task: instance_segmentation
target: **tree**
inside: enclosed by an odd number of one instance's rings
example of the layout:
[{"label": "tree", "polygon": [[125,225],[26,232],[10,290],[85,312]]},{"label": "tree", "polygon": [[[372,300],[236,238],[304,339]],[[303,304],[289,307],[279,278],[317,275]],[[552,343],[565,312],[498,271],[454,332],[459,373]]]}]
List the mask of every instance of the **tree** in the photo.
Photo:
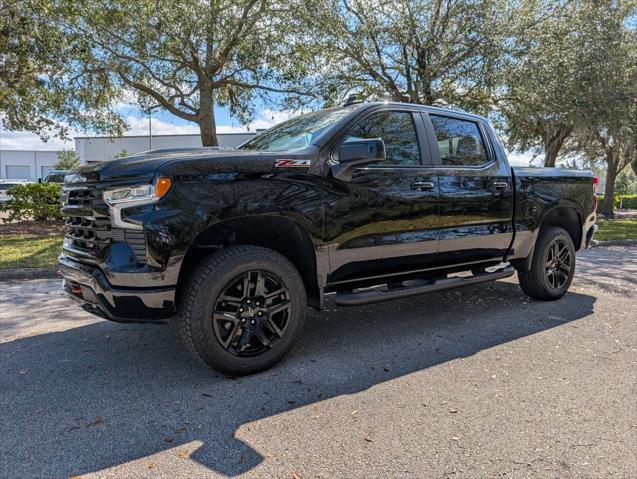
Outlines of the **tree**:
[{"label": "tree", "polygon": [[57,161],[54,167],[61,170],[73,170],[79,167],[80,163],[79,158],[75,151],[71,150],[62,150],[57,153]]},{"label": "tree", "polygon": [[618,176],[615,185],[615,190],[616,194],[621,195],[628,195],[637,194],[637,179],[635,175],[631,169],[625,168]]},{"label": "tree", "polygon": [[[75,72],[78,65],[88,61],[89,53],[85,39],[78,35],[62,29],[55,20],[53,0],[7,0],[0,3],[0,56],[2,67],[0,71],[0,120],[4,128],[11,130],[26,130],[36,133],[45,141],[52,135],[67,137],[70,128],[79,128],[107,134],[122,134],[124,123],[114,108],[120,92],[111,87],[103,73],[95,72],[78,77]],[[71,7],[70,1],[57,7],[58,13]]]},{"label": "tree", "polygon": [[637,10],[633,3],[626,8],[616,8],[613,15],[607,18],[603,25],[602,34],[606,36],[603,54],[599,60],[598,70],[601,86],[595,93],[595,98],[585,105],[583,113],[587,121],[574,133],[581,152],[592,160],[603,159],[606,165],[606,172],[604,200],[598,211],[607,216],[613,216],[615,186],[619,174],[627,167],[637,161],[637,80]]},{"label": "tree", "polygon": [[297,44],[295,50],[296,54],[314,63],[314,75],[321,78],[319,85],[322,97],[332,102],[341,101],[352,92],[358,92],[362,97],[428,104],[448,104],[473,109],[484,109],[489,102],[490,69],[497,60],[501,27],[494,19],[501,19],[501,2],[488,2],[425,0],[416,2],[409,0],[326,0],[322,1],[308,1],[304,10],[307,23],[313,24],[312,38]]},{"label": "tree", "polygon": [[65,28],[86,39],[91,48],[90,62],[84,64],[78,74],[103,74],[108,76],[110,84],[136,93],[138,102],[146,106],[157,105],[180,118],[199,124],[203,146],[217,146],[214,105],[229,107],[232,113],[244,123],[254,115],[254,96],[270,94],[298,95],[305,93],[295,88],[279,67],[288,63],[286,36],[292,3],[272,0],[164,0],[160,2],[152,0],[129,1],[117,0],[82,0],[75,3],[74,11],[63,17]]},{"label": "tree", "polygon": [[499,95],[498,106],[504,118],[509,146],[519,150],[537,149],[544,152],[544,165],[550,167],[555,166],[556,160],[566,142],[577,129],[585,128],[590,119],[590,108],[599,104],[599,92],[606,88],[605,83],[610,73],[604,69],[608,62],[607,52],[608,46],[621,31],[617,26],[629,13],[629,9],[608,0],[597,2],[582,0],[565,3],[557,7],[552,15],[516,37],[514,41],[518,46],[503,74],[504,91]]}]

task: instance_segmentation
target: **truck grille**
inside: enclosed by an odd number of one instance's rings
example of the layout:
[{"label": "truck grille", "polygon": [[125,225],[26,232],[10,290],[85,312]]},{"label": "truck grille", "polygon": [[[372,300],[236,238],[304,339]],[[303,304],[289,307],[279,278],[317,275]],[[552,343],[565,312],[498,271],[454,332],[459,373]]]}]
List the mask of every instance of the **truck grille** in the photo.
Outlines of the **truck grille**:
[{"label": "truck grille", "polygon": [[146,249],[145,236],[143,231],[113,228],[108,213],[108,207],[102,200],[102,194],[100,190],[86,187],[81,188],[71,187],[62,190],[62,211],[66,218],[67,235],[66,233],[67,244],[74,250],[78,250],[82,253],[98,258],[103,257],[103,251],[111,244],[117,242],[124,242],[128,244],[138,262],[146,262]]}]

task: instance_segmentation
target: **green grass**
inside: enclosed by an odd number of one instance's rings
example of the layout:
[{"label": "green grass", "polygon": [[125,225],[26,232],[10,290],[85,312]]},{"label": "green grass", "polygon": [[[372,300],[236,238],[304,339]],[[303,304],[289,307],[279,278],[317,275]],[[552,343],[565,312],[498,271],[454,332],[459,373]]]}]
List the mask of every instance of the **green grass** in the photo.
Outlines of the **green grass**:
[{"label": "green grass", "polygon": [[0,269],[14,269],[27,268],[50,267],[55,266],[57,258],[61,251],[63,238],[62,236],[40,236],[20,234],[13,235],[0,235]]},{"label": "green grass", "polygon": [[630,219],[599,220],[597,223],[599,228],[594,237],[595,239],[603,241],[612,240],[624,240],[633,239],[637,240],[637,218]]}]

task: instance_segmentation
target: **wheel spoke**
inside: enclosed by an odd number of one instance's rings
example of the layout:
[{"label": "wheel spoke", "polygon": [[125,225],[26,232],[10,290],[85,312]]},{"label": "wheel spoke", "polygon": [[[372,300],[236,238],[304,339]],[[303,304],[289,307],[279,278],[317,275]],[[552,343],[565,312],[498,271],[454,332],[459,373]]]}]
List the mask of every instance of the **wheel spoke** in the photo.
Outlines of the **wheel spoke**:
[{"label": "wheel spoke", "polygon": [[267,311],[271,317],[280,312],[289,309],[290,305],[289,301],[285,301],[281,303],[270,307],[269,307]]},{"label": "wheel spoke", "polygon": [[253,334],[246,328],[244,328],[241,334],[241,336],[237,345],[235,349],[239,352],[243,352],[248,345],[250,340],[251,339]]},{"label": "wheel spoke", "polygon": [[551,287],[555,288],[555,282],[554,284],[555,279],[555,275],[553,271],[554,270],[548,270],[547,273],[547,280],[549,283]]},{"label": "wheel spoke", "polygon": [[213,319],[223,321],[227,321],[238,322],[238,319],[235,314],[228,312],[221,312],[215,311],[213,314]]},{"label": "wheel spoke", "polygon": [[287,289],[283,288],[280,288],[272,292],[266,294],[265,297],[266,302],[275,298],[285,293]]},{"label": "wheel spoke", "polygon": [[255,296],[263,296],[265,293],[265,275],[260,271],[258,272],[257,273],[257,277],[255,291]]},{"label": "wheel spoke", "polygon": [[224,302],[230,304],[234,306],[239,306],[241,302],[241,299],[236,297],[229,296],[224,294],[223,294],[219,296],[218,301]]},{"label": "wheel spoke", "polygon": [[268,318],[265,322],[264,324],[274,333],[280,338],[284,335],[282,331],[271,318]]},{"label": "wheel spoke", "polygon": [[250,296],[250,272],[246,272],[243,277],[242,290],[242,296],[241,298],[242,300],[249,296]]},{"label": "wheel spoke", "polygon": [[228,349],[235,338],[240,325],[238,321],[234,323],[232,328],[225,341],[222,341],[222,346],[226,349]]},{"label": "wheel spoke", "polygon": [[560,270],[560,271],[568,276],[568,275],[570,272],[570,267],[566,265],[562,264],[558,266],[558,270]]},{"label": "wheel spoke", "polygon": [[268,348],[271,346],[271,342],[268,338],[266,334],[260,329],[262,328],[256,328],[254,331],[254,336],[256,336],[258,340],[262,343],[263,346]]}]

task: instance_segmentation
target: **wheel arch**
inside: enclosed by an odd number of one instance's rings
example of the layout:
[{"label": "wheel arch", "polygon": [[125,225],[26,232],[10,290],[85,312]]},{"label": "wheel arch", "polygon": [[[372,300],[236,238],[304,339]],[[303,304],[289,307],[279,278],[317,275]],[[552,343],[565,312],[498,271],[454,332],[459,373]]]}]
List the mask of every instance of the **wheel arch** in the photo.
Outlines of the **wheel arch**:
[{"label": "wheel arch", "polygon": [[534,235],[533,243],[528,256],[512,260],[511,263],[518,271],[529,271],[535,250],[535,245],[542,230],[552,226],[560,227],[567,231],[573,242],[576,251],[580,250],[583,238],[582,215],[574,205],[568,204],[558,204],[546,209],[539,222]]},{"label": "wheel arch", "polygon": [[563,204],[552,207],[545,212],[540,223],[538,233],[547,227],[554,226],[560,227],[566,230],[573,242],[576,252],[580,249],[583,235],[582,226],[582,215],[574,205]]},{"label": "wheel arch", "polygon": [[322,294],[317,273],[317,265],[316,252],[313,241],[307,231],[298,222],[291,218],[279,215],[255,215],[238,217],[222,221],[212,225],[199,232],[189,246],[184,256],[178,276],[176,296],[178,304],[181,296],[181,289],[186,282],[187,276],[201,259],[216,250],[235,245],[247,245],[260,246],[276,251],[288,259],[298,271],[303,281],[307,296],[308,305],[319,310],[322,304]]}]

